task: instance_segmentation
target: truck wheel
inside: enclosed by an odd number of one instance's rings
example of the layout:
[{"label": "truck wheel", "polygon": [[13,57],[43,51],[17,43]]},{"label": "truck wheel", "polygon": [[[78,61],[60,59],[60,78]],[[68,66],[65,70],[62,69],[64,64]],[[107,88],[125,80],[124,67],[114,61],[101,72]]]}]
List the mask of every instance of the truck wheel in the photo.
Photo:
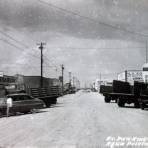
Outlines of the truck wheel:
[{"label": "truck wheel", "polygon": [[118,97],[117,102],[118,106],[120,107],[124,107],[125,106],[125,102],[124,102],[119,98]]},{"label": "truck wheel", "polygon": [[144,109],[144,104],[142,104],[144,103],[140,104],[140,107],[143,111]]},{"label": "truck wheel", "polygon": [[57,103],[57,99],[54,99],[53,102],[53,104],[56,104]]},{"label": "truck wheel", "polygon": [[3,114],[1,110],[0,111],[0,119],[3,115]]},{"label": "truck wheel", "polygon": [[105,99],[105,103],[110,103],[111,100],[110,99],[108,96],[105,96],[104,101]]},{"label": "truck wheel", "polygon": [[47,108],[49,108],[51,105],[51,103],[49,102],[47,102],[45,103]]},{"label": "truck wheel", "polygon": [[139,102],[135,102],[134,105],[135,108],[139,108],[140,107]]},{"label": "truck wheel", "polygon": [[[30,110],[28,111],[23,111],[24,114],[27,114],[31,112]],[[16,113],[15,112],[15,114],[16,114]]]}]

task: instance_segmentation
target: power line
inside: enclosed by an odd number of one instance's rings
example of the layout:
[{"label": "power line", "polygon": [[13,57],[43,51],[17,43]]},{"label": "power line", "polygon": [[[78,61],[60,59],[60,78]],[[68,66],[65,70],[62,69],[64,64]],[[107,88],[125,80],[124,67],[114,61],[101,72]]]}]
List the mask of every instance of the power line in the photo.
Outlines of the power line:
[{"label": "power line", "polygon": [[[17,49],[17,50],[21,52],[21,49],[23,50],[23,49],[17,46],[14,44],[9,42],[9,41],[2,39],[0,39],[1,40],[6,43]],[[32,56],[35,58],[40,59],[39,57],[33,54],[31,55],[26,53],[27,55]],[[50,66],[45,66],[48,67],[53,68]],[[45,63],[46,65],[48,64],[46,63]],[[45,67],[44,65],[43,67]],[[19,65],[20,65],[20,64],[19,63]],[[30,67],[30,66],[29,65],[29,67]],[[57,68],[57,67],[56,66],[56,68]]]},{"label": "power line", "polygon": [[16,40],[16,39],[9,35],[0,30],[0,33],[12,40],[25,47],[27,48],[30,47],[26,45],[20,41]]},{"label": "power line", "polygon": [[[79,49],[77,50],[82,49],[87,49],[91,50],[100,49],[137,49],[146,48],[144,47],[99,47],[93,48],[95,47],[48,47],[54,49],[60,49],[58,48],[63,49]],[[63,52],[63,51],[62,50],[62,52]]]},{"label": "power line", "polygon": [[79,17],[93,22],[98,23],[101,25],[114,29],[121,31],[127,32],[127,33],[131,34],[140,35],[138,36],[148,37],[148,34],[144,34],[137,32],[136,32],[129,30],[125,29],[127,28],[122,28],[119,26],[112,25],[104,22],[98,21],[86,16],[84,16],[80,14],[73,11],[62,8],[55,5],[51,3],[40,0],[37,0],[41,3],[47,5],[51,7],[53,7],[63,12],[74,15]]},{"label": "power line", "polygon": [[[26,48],[31,48],[29,46],[25,44],[20,41],[17,40],[11,36],[7,34],[0,30],[0,33],[12,40],[19,44],[20,45],[24,46]],[[20,47],[16,46],[16,45],[11,43],[6,40],[0,39],[1,40],[2,40],[8,44],[20,50]],[[36,56],[32,54],[32,56],[36,57],[34,58],[40,58]],[[21,47],[21,49],[22,49],[22,48]],[[24,52],[24,49],[23,50]]]},{"label": "power line", "polygon": [[[3,39],[0,39],[1,40],[6,43],[12,46],[18,50],[22,52],[22,50],[25,50],[23,48],[21,48],[15,45],[16,45],[6,40]],[[29,55],[35,57],[35,58],[40,58],[32,54],[32,55],[31,54],[28,54]],[[27,54],[27,53],[26,53]]]}]

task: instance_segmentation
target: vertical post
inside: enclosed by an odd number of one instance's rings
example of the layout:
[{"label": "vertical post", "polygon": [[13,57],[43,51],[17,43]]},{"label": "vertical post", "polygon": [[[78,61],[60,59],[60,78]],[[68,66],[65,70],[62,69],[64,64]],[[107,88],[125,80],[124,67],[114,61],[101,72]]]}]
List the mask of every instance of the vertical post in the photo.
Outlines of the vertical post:
[{"label": "vertical post", "polygon": [[148,58],[147,51],[147,40],[146,42],[146,64],[148,62]]},{"label": "vertical post", "polygon": [[44,49],[43,45],[46,44],[41,42],[40,46],[39,47],[40,51],[41,49],[41,76],[40,83],[40,87],[43,87],[43,47]]},{"label": "vertical post", "polygon": [[71,72],[69,72],[69,91],[71,91]]},{"label": "vertical post", "polygon": [[73,87],[75,87],[75,77],[73,75]]},{"label": "vertical post", "polygon": [[71,86],[71,72],[69,72],[69,83]]},{"label": "vertical post", "polygon": [[100,74],[100,86],[101,84],[101,72]]},{"label": "vertical post", "polygon": [[128,80],[127,74],[127,70],[125,70],[125,82],[129,81]]},{"label": "vertical post", "polygon": [[61,67],[62,69],[62,94],[63,96],[64,86],[64,68],[63,63]]}]

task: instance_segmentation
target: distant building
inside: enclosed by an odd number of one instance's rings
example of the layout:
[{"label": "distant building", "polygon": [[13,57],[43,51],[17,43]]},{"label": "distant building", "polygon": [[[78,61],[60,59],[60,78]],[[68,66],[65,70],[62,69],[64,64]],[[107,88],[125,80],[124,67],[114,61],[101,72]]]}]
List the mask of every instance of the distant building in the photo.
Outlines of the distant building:
[{"label": "distant building", "polygon": [[2,75],[4,76],[0,76],[0,82],[1,86],[2,84],[7,85],[9,83],[15,83],[16,79],[14,76]]},{"label": "distant building", "polygon": [[142,82],[143,81],[143,77],[142,70],[127,70],[118,74],[118,80],[123,81],[130,82],[128,83],[132,84],[135,82],[133,81],[138,81]]},{"label": "distant building", "polygon": [[104,81],[100,81],[100,79],[96,79],[94,83],[94,87],[96,91],[99,91],[100,89],[100,85],[104,85],[105,82]]}]

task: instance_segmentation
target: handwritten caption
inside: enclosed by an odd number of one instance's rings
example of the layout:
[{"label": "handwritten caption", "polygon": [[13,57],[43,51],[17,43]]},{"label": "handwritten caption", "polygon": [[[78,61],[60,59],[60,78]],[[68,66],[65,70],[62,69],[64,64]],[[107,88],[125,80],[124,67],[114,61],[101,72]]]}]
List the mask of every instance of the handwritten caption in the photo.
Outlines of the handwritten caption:
[{"label": "handwritten caption", "polygon": [[119,136],[115,137],[111,136],[108,136],[106,139],[106,146],[110,148],[121,147],[139,147],[137,148],[142,147],[140,148],[148,147],[148,137],[123,137]]}]

